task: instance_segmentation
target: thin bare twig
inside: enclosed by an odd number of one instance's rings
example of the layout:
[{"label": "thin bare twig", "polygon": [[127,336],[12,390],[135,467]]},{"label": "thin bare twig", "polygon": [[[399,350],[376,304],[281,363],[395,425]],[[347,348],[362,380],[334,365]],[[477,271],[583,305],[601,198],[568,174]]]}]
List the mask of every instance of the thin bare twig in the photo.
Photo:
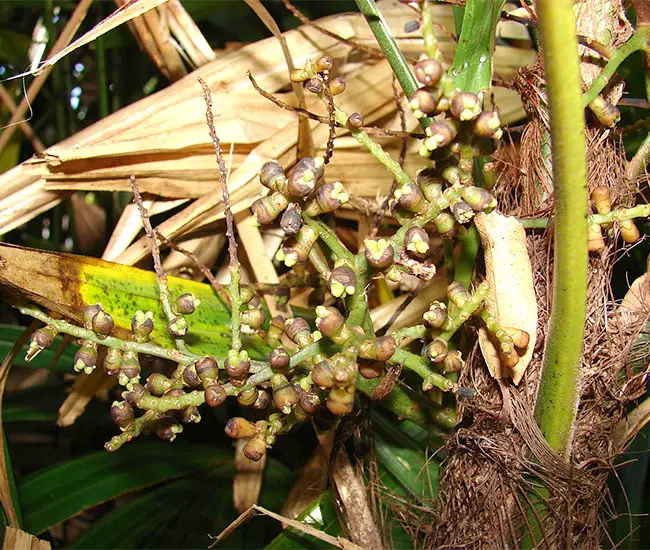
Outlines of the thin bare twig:
[{"label": "thin bare twig", "polygon": [[329,163],[334,151],[334,144],[336,123],[335,118],[335,111],[333,97],[332,93],[329,87],[329,75],[326,71],[323,76],[324,83],[323,88],[324,94],[327,100],[328,116],[328,122],[327,122],[329,131],[324,160],[325,165]]},{"label": "thin bare twig", "polygon": [[163,310],[168,321],[168,327],[174,339],[176,347],[179,351],[187,352],[187,348],[182,337],[178,337],[173,333],[178,332],[177,326],[172,333],[172,326],[179,322],[180,320],[173,310],[171,304],[167,277],[162,266],[160,255],[160,251],[157,239],[149,218],[149,213],[144,205],[135,176],[132,173],[130,180],[134,201],[139,211],[142,222],[149,244],[153,261],[158,284],[159,293],[159,297]]},{"label": "thin bare twig", "polygon": [[214,146],[217,163],[219,167],[219,182],[223,196],[226,225],[226,234],[229,244],[229,269],[231,278],[229,289],[231,304],[232,349],[239,352],[242,348],[240,329],[240,315],[241,303],[240,288],[241,268],[238,258],[238,247],[234,232],[234,222],[227,183],[227,171],[220,145],[220,141],[216,133],[212,109],[212,99],[210,89],[202,78],[198,77],[197,79],[202,88],[206,105],[206,119],[210,137]]},{"label": "thin bare twig", "polygon": [[[329,121],[328,117],[322,116],[301,108],[290,105],[277,98],[260,87],[250,72],[248,70],[247,75],[253,86],[258,93],[281,108],[327,125]],[[376,135],[399,138],[405,138],[424,139],[425,135],[421,133],[416,133],[393,130],[371,126],[365,126],[360,129],[371,135]],[[343,124],[335,123],[336,127],[346,128]]]}]

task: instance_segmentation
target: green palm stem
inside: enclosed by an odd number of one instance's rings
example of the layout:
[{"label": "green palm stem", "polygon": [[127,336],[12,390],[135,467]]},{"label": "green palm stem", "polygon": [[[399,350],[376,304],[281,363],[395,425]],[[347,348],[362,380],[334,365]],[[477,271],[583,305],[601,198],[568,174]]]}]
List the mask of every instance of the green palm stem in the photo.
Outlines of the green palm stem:
[{"label": "green palm stem", "polygon": [[[587,218],[588,225],[596,224],[601,225],[615,222],[624,221],[640,218],[645,218],[650,216],[650,204],[642,204],[629,208],[624,208],[613,210],[607,214],[590,214]],[[524,218],[517,220],[527,229],[546,229],[553,222],[548,218]],[[647,137],[645,141],[650,141]]]},{"label": "green palm stem", "polygon": [[548,0],[538,4],[539,30],[543,46],[545,70],[547,75],[551,129],[555,210],[554,221],[554,263],[552,305],[549,331],[544,350],[542,375],[535,413],[536,420],[549,445],[558,453],[568,459],[575,415],[577,410],[579,378],[586,309],[587,275],[587,224],[588,206],[584,117],[573,4],[572,0]]}]

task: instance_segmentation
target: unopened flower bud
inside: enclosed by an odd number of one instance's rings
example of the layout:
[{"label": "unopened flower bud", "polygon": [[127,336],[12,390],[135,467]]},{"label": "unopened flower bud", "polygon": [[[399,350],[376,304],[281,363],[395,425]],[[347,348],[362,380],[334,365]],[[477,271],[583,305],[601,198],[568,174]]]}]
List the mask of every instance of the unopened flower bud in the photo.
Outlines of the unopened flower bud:
[{"label": "unopened flower bud", "polygon": [[213,407],[217,407],[221,405],[225,402],[227,398],[227,394],[224,388],[220,384],[212,383],[207,385],[205,389],[205,402],[208,406]]},{"label": "unopened flower bud", "polygon": [[364,118],[362,114],[358,112],[353,112],[348,118],[346,124],[348,128],[352,129],[356,129],[362,127],[364,123]]},{"label": "unopened flower bud", "polygon": [[378,378],[384,375],[384,363],[375,361],[371,362],[366,362],[364,361],[359,363],[358,370],[360,375],[367,379],[373,379]]},{"label": "unopened flower bud", "polygon": [[462,353],[458,350],[448,350],[447,354],[443,361],[443,373],[453,373],[458,372],[462,369],[465,364],[462,358]]},{"label": "unopened flower bud", "polygon": [[123,393],[123,396],[128,403],[132,405],[138,407],[137,403],[148,393],[144,386],[138,383],[134,383],[131,387],[130,391]]},{"label": "unopened flower bud", "polygon": [[426,352],[427,355],[432,362],[437,363],[443,362],[447,354],[448,349],[446,341],[440,338],[436,338],[427,345]]},{"label": "unopened flower bud", "polygon": [[110,415],[113,422],[123,430],[129,427],[133,422],[135,417],[133,408],[127,401],[114,401],[110,409]]},{"label": "unopened flower bud", "polygon": [[444,237],[449,237],[453,236],[456,232],[456,221],[453,215],[446,211],[440,213],[434,220],[434,224],[438,233]]},{"label": "unopened flower bud", "polygon": [[613,104],[599,95],[593,101],[589,103],[589,107],[596,116],[596,117],[600,123],[609,128],[613,128],[620,119],[620,110]]},{"label": "unopened flower bud", "polygon": [[417,185],[408,183],[395,190],[394,195],[397,207],[416,213],[422,213],[429,207],[424,197],[422,190]]},{"label": "unopened flower bud", "polygon": [[497,206],[497,201],[487,189],[473,186],[465,186],[462,190],[462,196],[464,201],[475,211],[480,212],[487,211],[489,212]]},{"label": "unopened flower bud", "polygon": [[269,224],[273,222],[287,206],[289,202],[286,196],[275,191],[274,193],[258,199],[252,203],[251,208],[258,224]]},{"label": "unopened flower bud", "polygon": [[315,365],[312,370],[311,375],[313,382],[317,385],[322,388],[332,388],[334,385],[334,381],[331,364],[328,360],[324,360]]},{"label": "unopened flower bud", "polygon": [[419,30],[420,28],[420,22],[417,20],[410,20],[404,24],[404,28],[403,29],[405,34],[410,34],[415,32]]},{"label": "unopened flower bud", "polygon": [[304,345],[310,341],[311,337],[311,331],[308,323],[305,319],[299,317],[295,317],[285,321],[284,330],[288,338],[293,342],[299,345]]},{"label": "unopened flower bud", "polygon": [[474,216],[474,211],[470,205],[463,200],[454,200],[451,205],[451,210],[454,217],[460,224],[465,224],[470,222]]},{"label": "unopened flower bud", "polygon": [[266,453],[266,442],[264,436],[259,435],[252,438],[244,445],[243,450],[244,455],[250,460],[257,462],[263,458]]},{"label": "unopened flower bud", "polygon": [[323,83],[321,79],[315,77],[307,80],[304,85],[306,90],[312,93],[317,94],[321,92],[323,88]]},{"label": "unopened flower bud", "polygon": [[437,301],[433,301],[428,310],[423,315],[426,327],[438,329],[443,327],[447,320],[448,316],[447,308],[444,303]]},{"label": "unopened flower bud", "polygon": [[283,333],[286,320],[283,316],[277,315],[272,318],[267,334],[267,339],[271,342],[279,342],[280,339]]},{"label": "unopened flower bud", "polygon": [[359,347],[359,357],[382,362],[387,361],[393,356],[396,348],[396,343],[394,337],[389,335],[377,337],[377,339],[362,341]]},{"label": "unopened flower bud", "polygon": [[233,439],[240,439],[254,437],[257,433],[257,429],[255,424],[241,417],[234,417],[227,421],[224,432]]},{"label": "unopened flower bud", "polygon": [[327,398],[326,405],[329,411],[333,414],[339,416],[343,416],[351,413],[354,406],[354,388],[339,388],[331,390]]},{"label": "unopened flower bud", "polygon": [[290,73],[290,81],[297,83],[303,82],[311,78],[311,72],[304,68],[294,68]]},{"label": "unopened flower bud", "polygon": [[598,214],[605,215],[610,213],[612,204],[611,201],[611,193],[609,188],[604,186],[595,187],[591,193],[591,197],[594,203],[594,206]]},{"label": "unopened flower bud", "polygon": [[330,292],[334,296],[338,298],[354,294],[356,288],[357,280],[355,272],[350,266],[345,263],[338,263],[331,272],[329,279]]},{"label": "unopened flower bud", "polygon": [[121,350],[113,348],[108,348],[104,358],[103,363],[104,372],[108,375],[113,375],[118,374],[121,368],[122,362],[123,353]]},{"label": "unopened flower bud", "polygon": [[285,348],[280,346],[272,350],[269,355],[269,362],[271,367],[274,371],[283,373],[287,371],[289,367],[290,363],[290,357],[288,353]]},{"label": "unopened flower bud", "polygon": [[296,235],[301,228],[303,223],[300,206],[296,203],[290,203],[280,219],[280,226],[286,235]]},{"label": "unopened flower bud", "polygon": [[316,183],[322,178],[324,171],[324,159],[321,157],[303,157],[296,165],[288,179],[287,190],[291,196],[304,197],[312,193],[316,186]]},{"label": "unopened flower bud", "polygon": [[432,151],[450,144],[454,140],[458,133],[458,126],[452,119],[444,119],[435,122],[428,127],[425,132],[427,136],[424,141],[424,145],[428,151]]},{"label": "unopened flower bud", "polygon": [[311,391],[307,391],[300,394],[299,400],[299,404],[301,408],[306,414],[311,415],[315,414],[320,409],[321,405],[321,401],[318,395]]},{"label": "unopened flower bud", "polygon": [[198,375],[194,364],[185,367],[182,377],[184,384],[191,388],[197,388],[202,386],[201,380]]},{"label": "unopened flower bud", "polygon": [[409,106],[412,111],[413,116],[418,119],[434,114],[437,102],[435,95],[427,89],[421,88],[414,92],[409,99]]},{"label": "unopened flower bud", "polygon": [[474,132],[477,136],[487,138],[500,139],[503,133],[501,129],[501,123],[500,118],[497,112],[482,112],[476,119],[474,123]]},{"label": "unopened flower bud", "polygon": [[93,342],[86,340],[84,344],[77,351],[75,355],[74,368],[76,372],[84,372],[89,375],[95,368],[97,357],[97,345]]},{"label": "unopened flower bud", "polygon": [[329,87],[332,97],[338,95],[344,92],[346,88],[346,82],[343,78],[339,76],[330,81],[329,82]]},{"label": "unopened flower bud", "polygon": [[419,171],[416,176],[416,183],[420,188],[425,198],[429,202],[434,202],[442,196],[442,181],[433,168],[426,168]]},{"label": "unopened flower bud", "polygon": [[237,401],[240,405],[245,406],[251,406],[257,401],[258,393],[258,389],[254,386],[246,386],[237,394]]},{"label": "unopened flower bud", "polygon": [[448,285],[447,290],[447,294],[451,302],[455,305],[460,308],[471,296],[468,290],[464,287],[462,283],[458,281],[455,281]]},{"label": "unopened flower bud", "polygon": [[259,330],[263,325],[266,320],[266,315],[263,309],[258,308],[256,309],[250,309],[241,312],[241,323],[247,325],[254,330]]},{"label": "unopened flower bud", "polygon": [[314,70],[318,73],[323,73],[331,71],[334,65],[333,59],[328,55],[323,55],[314,61],[313,66]]},{"label": "unopened flower bud", "polygon": [[620,233],[623,240],[627,243],[633,243],[640,239],[640,234],[639,230],[635,224],[633,220],[626,220],[624,221],[620,221],[619,224]]},{"label": "unopened flower bud", "polygon": [[367,239],[363,242],[365,247],[364,254],[369,265],[377,269],[385,269],[394,263],[394,250],[391,244],[385,239]]},{"label": "unopened flower bud", "polygon": [[287,178],[282,167],[277,160],[269,160],[261,168],[259,174],[260,183],[267,188],[273,191],[283,193],[286,191]]},{"label": "unopened flower bud", "polygon": [[181,422],[186,423],[199,423],[201,420],[201,415],[197,406],[189,406],[182,410],[180,414],[180,418]]},{"label": "unopened flower bud", "polygon": [[178,316],[168,323],[168,331],[170,335],[176,338],[180,338],[184,337],[187,333],[188,327],[188,323],[186,319],[182,317]]},{"label": "unopened flower bud", "polygon": [[501,364],[505,367],[510,369],[514,368],[517,364],[519,360],[519,356],[513,346],[504,349],[503,346],[500,350],[499,357]]},{"label": "unopened flower bud", "polygon": [[481,100],[476,94],[469,92],[459,92],[453,96],[450,103],[450,113],[456,118],[461,121],[468,121],[473,120],[479,116],[482,110]]},{"label": "unopened flower bud", "polygon": [[601,228],[599,224],[588,224],[587,238],[588,250],[590,252],[600,252],[605,249],[605,242],[602,233]]},{"label": "unopened flower bud", "polygon": [[119,384],[127,387],[127,389],[139,381],[141,372],[141,366],[137,354],[133,352],[127,351],[123,353],[122,365],[119,372],[118,381]]},{"label": "unopened flower bud", "polygon": [[316,307],[316,325],[318,329],[324,336],[331,337],[337,336],[341,331],[345,324],[345,319],[337,308],[330,306],[321,306]]},{"label": "unopened flower bud", "polygon": [[441,78],[443,71],[442,65],[436,59],[424,59],[416,64],[414,68],[414,73],[417,80],[423,85],[429,87],[435,86]]},{"label": "unopened flower bud", "polygon": [[137,310],[131,322],[131,330],[134,336],[134,340],[138,342],[146,342],[154,328],[153,313],[150,311],[145,312]]},{"label": "unopened flower bud", "polygon": [[160,396],[172,388],[174,384],[174,381],[161,373],[152,373],[147,379],[145,387],[148,389],[151,394],[155,395]]},{"label": "unopened flower bud", "polygon": [[260,410],[266,410],[269,406],[272,400],[270,394],[263,390],[258,390],[255,402],[252,404],[253,409]]},{"label": "unopened flower bud", "polygon": [[99,338],[109,336],[114,326],[114,322],[112,316],[106,312],[102,310],[95,315],[92,320],[92,329]]},{"label": "unopened flower bud", "polygon": [[31,361],[39,352],[48,347],[54,342],[58,331],[51,325],[47,325],[38,329],[32,333],[28,350],[25,358],[27,362]]},{"label": "unopened flower bud", "polygon": [[298,264],[304,263],[308,260],[312,247],[318,239],[318,233],[308,225],[304,225],[295,237],[287,239],[277,251],[275,257],[276,261],[282,261],[288,267],[292,267]]},{"label": "unopened flower bud", "polygon": [[163,416],[156,422],[154,430],[157,436],[161,439],[171,442],[183,431],[183,427],[173,416]]},{"label": "unopened flower bud", "polygon": [[219,371],[217,361],[213,357],[207,356],[195,362],[195,369],[198,376],[202,383],[205,384],[218,379]]},{"label": "unopened flower bud", "polygon": [[251,363],[246,351],[237,352],[233,350],[231,350],[224,362],[225,370],[230,377],[236,379],[242,379],[249,375]]},{"label": "unopened flower bud", "polygon": [[176,308],[177,312],[184,315],[188,315],[194,313],[201,303],[200,300],[191,293],[184,293],[176,298]]},{"label": "unopened flower bud", "polygon": [[273,391],[273,400],[276,407],[285,414],[289,414],[298,401],[298,395],[296,389],[291,385],[283,374],[276,373],[272,375],[270,380]]},{"label": "unopened flower bud", "polygon": [[349,201],[349,196],[341,182],[330,182],[322,185],[318,188],[314,196],[309,200],[305,206],[304,211],[307,215],[314,217],[326,213],[333,212]]},{"label": "unopened flower bud", "polygon": [[84,309],[83,318],[84,327],[90,329],[92,328],[92,320],[96,314],[103,310],[103,306],[100,304],[90,304]]},{"label": "unopened flower bud", "polygon": [[530,341],[530,337],[529,333],[521,329],[513,327],[505,327],[505,331],[512,340],[515,347],[521,350],[525,350],[528,346]]},{"label": "unopened flower bud", "polygon": [[422,260],[426,258],[430,250],[430,238],[426,230],[420,227],[411,227],[406,232],[404,240],[404,244],[408,254],[415,259]]}]

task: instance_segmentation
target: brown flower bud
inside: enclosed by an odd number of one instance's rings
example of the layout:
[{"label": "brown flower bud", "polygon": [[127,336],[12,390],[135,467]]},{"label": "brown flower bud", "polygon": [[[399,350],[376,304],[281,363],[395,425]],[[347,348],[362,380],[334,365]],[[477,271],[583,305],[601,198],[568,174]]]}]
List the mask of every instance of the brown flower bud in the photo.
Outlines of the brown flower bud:
[{"label": "brown flower bud", "polygon": [[364,361],[359,364],[358,370],[360,375],[367,379],[374,379],[383,376],[384,372],[384,363],[375,361],[371,362],[366,362]]},{"label": "brown flower bud", "polygon": [[139,362],[138,355],[133,352],[127,351],[123,353],[123,357],[118,379],[118,383],[128,387],[139,380],[141,372],[141,366]]},{"label": "brown flower bud", "polygon": [[385,335],[372,340],[363,340],[359,346],[359,357],[382,362],[388,361],[392,357],[395,352],[396,344],[394,337],[389,335]]},{"label": "brown flower bud", "polygon": [[252,406],[255,410],[264,410],[268,408],[272,400],[270,395],[264,390],[259,390],[257,393],[256,399]]},{"label": "brown flower bud", "polygon": [[270,352],[269,356],[269,360],[271,368],[275,371],[284,373],[288,370],[290,363],[290,357],[288,353],[284,347],[277,347]]},{"label": "brown flower bud", "polygon": [[275,255],[275,259],[284,263],[288,267],[292,267],[297,264],[305,263],[309,259],[309,254],[314,244],[318,239],[318,233],[310,226],[304,225],[295,237],[288,238],[278,250]]},{"label": "brown flower bud", "polygon": [[355,113],[350,114],[347,120],[346,124],[348,128],[352,129],[356,129],[362,127],[364,123],[364,118],[362,114],[357,112],[353,112]]},{"label": "brown flower bud", "polygon": [[186,366],[183,372],[183,383],[191,388],[197,388],[202,386],[201,380],[198,375],[194,364]]},{"label": "brown flower bud", "polygon": [[465,364],[462,358],[462,353],[458,350],[448,350],[447,354],[444,359],[443,364],[443,373],[453,373],[458,372],[462,369]]},{"label": "brown flower bud", "polygon": [[263,458],[266,453],[266,442],[264,436],[259,435],[252,438],[244,445],[243,450],[244,455],[250,460],[257,462]]},{"label": "brown flower bud", "polygon": [[176,308],[177,312],[184,315],[188,315],[194,313],[201,303],[199,299],[195,297],[192,293],[184,293],[176,298]]},{"label": "brown flower bud", "polygon": [[189,406],[182,410],[179,416],[181,422],[186,423],[199,423],[201,420],[201,415],[197,406]]},{"label": "brown flower bud", "polygon": [[433,202],[440,198],[442,194],[442,181],[434,168],[426,168],[419,171],[416,176],[416,183],[420,188],[426,200],[430,202]]},{"label": "brown flower bud", "polygon": [[97,313],[92,319],[92,330],[100,337],[109,336],[114,326],[114,321],[111,315],[106,312],[102,310]]},{"label": "brown flower bud", "polygon": [[519,356],[515,350],[514,347],[505,349],[502,347],[499,354],[500,363],[507,368],[511,369],[515,367],[519,360]]},{"label": "brown flower bud", "polygon": [[487,138],[500,139],[503,133],[501,129],[501,123],[500,118],[497,112],[482,112],[476,119],[474,123],[474,132],[477,136]]},{"label": "brown flower bud", "polygon": [[604,186],[595,187],[591,193],[591,197],[594,203],[594,206],[598,214],[605,215],[610,213],[612,204],[611,201],[611,196],[610,189]]},{"label": "brown flower bud", "polygon": [[227,398],[227,394],[224,388],[220,384],[212,383],[207,385],[205,389],[205,402],[208,406],[213,407],[217,407],[221,405],[225,402]]},{"label": "brown flower bud", "polygon": [[454,217],[460,224],[465,224],[470,222],[474,216],[474,211],[470,205],[463,200],[454,200],[451,205],[451,210]]},{"label": "brown flower bud", "polygon": [[161,373],[152,373],[147,379],[146,384],[146,388],[154,395],[160,396],[172,388],[174,381],[169,378]]},{"label": "brown flower bud", "polygon": [[334,64],[332,58],[328,55],[324,55],[319,57],[315,62],[314,60],[313,66],[314,70],[318,73],[323,73],[328,72],[332,70]]},{"label": "brown flower bud", "polygon": [[345,323],[345,319],[337,308],[330,306],[321,306],[316,307],[316,325],[319,330],[324,336],[331,337],[337,336],[341,331]]},{"label": "brown flower bud", "polygon": [[633,220],[625,220],[619,222],[619,227],[621,236],[623,240],[627,243],[633,243],[640,239],[640,234],[639,230],[635,224]]},{"label": "brown flower bud", "polygon": [[375,240],[371,239],[367,239],[363,242],[365,247],[364,254],[369,265],[377,269],[385,269],[392,265],[394,260],[394,250],[391,244],[386,239],[379,239]]},{"label": "brown flower bud", "polygon": [[313,382],[317,385],[322,388],[332,388],[334,385],[334,381],[331,364],[328,360],[324,360],[315,365],[312,370],[311,375]]},{"label": "brown flower bud", "polygon": [[468,290],[464,287],[462,283],[458,281],[455,281],[448,285],[447,290],[447,294],[451,302],[455,305],[460,308],[471,296]]},{"label": "brown flower bud", "polygon": [[323,88],[323,83],[321,79],[315,77],[307,80],[304,85],[307,90],[312,93],[317,94],[321,92]]},{"label": "brown flower bud", "polygon": [[286,320],[283,316],[279,315],[273,317],[270,324],[267,334],[267,338],[269,342],[279,342],[280,339],[284,331],[284,325]]},{"label": "brown flower bud", "polygon": [[311,72],[304,68],[294,68],[290,73],[290,81],[297,83],[303,82],[311,78]]},{"label": "brown flower bud", "polygon": [[447,354],[448,349],[446,341],[440,338],[436,338],[427,345],[426,352],[427,355],[432,362],[437,363],[443,362]]},{"label": "brown flower bud", "polygon": [[588,252],[600,252],[605,249],[605,242],[602,233],[600,224],[589,224],[587,233],[588,237]]},{"label": "brown flower bud", "polygon": [[219,371],[217,361],[213,357],[207,356],[197,361],[194,365],[197,375],[203,384],[214,381],[218,379]]},{"label": "brown flower bud", "polygon": [[349,196],[341,182],[330,182],[322,185],[318,188],[314,196],[306,203],[304,211],[308,216],[314,217],[326,213],[333,212],[349,201]]},{"label": "brown flower bud", "polygon": [[290,319],[286,320],[284,327],[285,332],[288,338],[293,342],[299,345],[304,345],[311,337],[311,331],[308,322],[304,319],[299,317],[295,317]]},{"label": "brown flower bud", "polygon": [[258,395],[258,389],[254,386],[246,386],[237,394],[237,401],[240,405],[245,406],[251,406],[257,401]]},{"label": "brown flower bud", "polygon": [[429,87],[435,86],[441,78],[443,71],[442,65],[437,61],[433,59],[424,59],[416,64],[414,68],[414,73],[417,80],[423,85]]},{"label": "brown flower bud", "polygon": [[129,427],[133,422],[135,417],[133,408],[127,401],[114,401],[110,409],[110,415],[113,422],[123,430]]},{"label": "brown flower bud", "polygon": [[92,328],[92,320],[96,314],[103,310],[102,304],[90,304],[84,309],[83,318],[84,327],[90,329]]},{"label": "brown flower bud", "polygon": [[274,193],[258,199],[252,203],[251,208],[258,224],[269,224],[273,222],[287,206],[289,202],[286,196],[280,193],[276,192]]},{"label": "brown flower bud", "polygon": [[397,207],[416,213],[422,213],[429,207],[424,197],[422,190],[416,185],[407,183],[395,190],[394,195]]},{"label": "brown flower bud", "polygon": [[154,430],[157,436],[161,439],[172,442],[176,438],[178,434],[182,433],[183,429],[182,425],[174,417],[165,415],[156,422]]},{"label": "brown flower bud", "polygon": [[440,213],[434,220],[434,224],[438,233],[444,237],[452,237],[456,232],[456,221],[453,215],[446,211]]},{"label": "brown flower bud", "polygon": [[428,151],[432,151],[450,144],[454,140],[458,133],[458,126],[452,119],[444,119],[435,122],[428,127],[425,132],[427,136],[424,141],[424,145]]},{"label": "brown flower bud", "polygon": [[298,401],[298,395],[296,389],[291,385],[283,374],[276,373],[272,375],[270,380],[273,391],[273,400],[276,407],[285,414],[289,414]]},{"label": "brown flower bud", "polygon": [[129,404],[137,406],[137,402],[143,398],[148,393],[144,386],[138,383],[134,383],[130,391],[123,395],[125,399]]},{"label": "brown flower bud", "polygon": [[311,415],[315,414],[320,409],[321,405],[321,401],[318,395],[311,391],[307,391],[300,394],[299,400],[299,404],[301,408],[306,414]]},{"label": "brown flower bud", "polygon": [[475,212],[490,211],[497,206],[497,201],[487,189],[473,186],[465,186],[462,190],[462,198]]},{"label": "brown flower bud", "polygon": [[333,296],[340,298],[346,295],[353,295],[356,289],[357,280],[355,272],[350,266],[345,263],[338,263],[331,272],[329,279],[330,292],[331,292]]},{"label": "brown flower bud", "polygon": [[298,233],[303,223],[300,205],[296,203],[291,203],[287,208],[281,217],[280,224],[281,229],[288,235],[294,235]]},{"label": "brown flower bud", "polygon": [[599,122],[604,126],[612,129],[620,119],[620,110],[613,104],[599,95],[593,101],[589,103],[589,107],[596,116]]},{"label": "brown flower bud", "polygon": [[250,309],[241,312],[241,323],[247,325],[254,330],[259,330],[263,325],[266,320],[266,315],[263,309],[258,308],[256,309]]},{"label": "brown flower bud", "polygon": [[438,329],[444,326],[448,317],[447,307],[444,303],[437,301],[433,301],[428,310],[423,315],[424,322],[427,327]]},{"label": "brown flower bud", "polygon": [[42,350],[52,345],[56,337],[57,333],[56,329],[51,324],[38,329],[31,334],[30,345],[26,355],[26,360],[29,362]]},{"label": "brown flower bud", "polygon": [[482,108],[481,100],[476,94],[469,92],[459,92],[453,96],[450,103],[450,112],[455,118],[461,121],[468,121],[473,120],[481,114]]},{"label": "brown flower bud", "polygon": [[103,365],[105,373],[109,375],[114,375],[118,373],[121,369],[122,361],[123,354],[121,350],[113,348],[108,348],[104,358]]},{"label": "brown flower bud", "polygon": [[312,193],[315,188],[318,181],[323,176],[324,170],[324,159],[321,157],[303,157],[296,165],[288,179],[287,190],[291,196],[304,197]]},{"label": "brown flower bud", "polygon": [[187,334],[188,326],[187,320],[181,316],[177,316],[172,320],[168,323],[168,331],[172,337],[177,338],[182,338]]},{"label": "brown flower bud", "polygon": [[131,330],[134,336],[134,340],[138,342],[146,342],[154,328],[153,313],[150,311],[145,312],[137,310],[131,322]]},{"label": "brown flower bud", "polygon": [[503,330],[509,335],[515,347],[521,350],[525,350],[528,346],[530,341],[530,337],[529,333],[523,330],[513,327],[507,327]]},{"label": "brown flower bud", "polygon": [[430,238],[426,230],[420,227],[412,227],[407,230],[404,240],[404,243],[407,253],[412,257],[419,260],[423,260],[428,256],[430,249]]},{"label": "brown flower bud", "polygon": [[418,119],[434,114],[437,102],[436,96],[429,90],[422,88],[414,92],[409,99],[409,106],[412,111],[413,116]]},{"label": "brown flower bud", "polygon": [[259,175],[260,183],[267,188],[276,192],[283,193],[286,191],[287,179],[282,167],[277,160],[270,160],[261,167]]},{"label": "brown flower bud", "polygon": [[354,392],[353,388],[340,388],[331,390],[327,398],[326,405],[329,411],[333,414],[339,416],[350,414],[352,412],[354,405]]},{"label": "brown flower bud", "polygon": [[405,34],[410,34],[415,32],[419,30],[420,26],[420,22],[417,20],[413,20],[406,22],[403,29]]},{"label": "brown flower bud", "polygon": [[332,97],[338,95],[344,92],[346,88],[346,82],[343,77],[339,76],[329,81],[329,87]]},{"label": "brown flower bud", "polygon": [[89,375],[94,370],[97,359],[97,344],[86,340],[84,344],[77,351],[75,355],[74,369],[77,373],[82,371]]},{"label": "brown flower bud", "polygon": [[225,360],[224,364],[227,374],[232,378],[241,380],[249,375],[251,363],[245,350],[239,353],[231,351]]}]

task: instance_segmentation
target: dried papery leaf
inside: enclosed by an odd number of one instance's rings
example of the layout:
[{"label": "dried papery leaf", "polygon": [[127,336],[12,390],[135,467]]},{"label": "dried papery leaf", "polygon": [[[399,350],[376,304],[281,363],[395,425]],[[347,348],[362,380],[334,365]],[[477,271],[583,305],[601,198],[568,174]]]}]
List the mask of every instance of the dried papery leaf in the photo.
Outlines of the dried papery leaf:
[{"label": "dried papery leaf", "polygon": [[3,550],[50,550],[51,546],[49,542],[38,538],[28,533],[13,527],[6,527],[5,529],[3,545]]},{"label": "dried papery leaf", "polygon": [[238,512],[243,513],[257,503],[261,489],[264,470],[267,458],[266,454],[258,461],[251,460],[245,456],[243,450],[248,440],[241,439],[236,441],[235,460],[235,468],[236,472],[233,478],[233,505]]},{"label": "dried papery leaf", "polygon": [[66,427],[72,425],[80,415],[84,412],[87,405],[94,396],[98,393],[113,386],[116,382],[114,377],[108,376],[101,368],[97,368],[90,374],[81,373],[76,378],[70,393],[59,408],[57,420],[57,424],[62,427]]},{"label": "dried papery leaf", "polygon": [[266,515],[280,522],[342,550],[364,550],[362,547],[342,537],[335,537],[328,534],[302,522],[287,518],[266,509],[260,506],[254,505],[244,512],[216,537],[210,547],[213,548],[235,531],[240,526],[253,517],[256,511]]},{"label": "dried papery leaf", "polygon": [[489,214],[480,213],[475,216],[475,223],[480,235],[485,258],[486,280],[491,288],[486,303],[486,309],[503,327],[520,329],[527,332],[530,339],[527,347],[512,370],[507,370],[500,362],[498,349],[485,327],[479,328],[479,343],[484,358],[492,375],[496,378],[512,377],[514,383],[518,384],[531,360],[536,338],[537,322],[537,309],[531,263],[527,252],[525,228],[513,217],[505,217],[495,211]]},{"label": "dried papery leaf", "polygon": [[319,445],[302,468],[281,510],[281,514],[287,518],[294,519],[301,515],[314,500],[326,489],[328,481],[328,465],[329,461],[327,451],[320,445]]},{"label": "dried papery leaf", "polygon": [[165,6],[168,10],[169,26],[175,38],[182,48],[189,59],[193,67],[199,67],[215,59],[216,54],[211,47],[194,21],[185,9],[179,0],[169,0]]},{"label": "dried papery leaf", "polygon": [[[222,232],[214,235],[209,235],[187,240],[179,243],[182,249],[194,254],[201,263],[209,269],[212,269],[225,243],[225,236]],[[166,273],[170,275],[180,276],[186,269],[190,273],[193,280],[202,281],[205,277],[196,266],[193,260],[181,252],[176,250],[172,250],[165,259],[163,263],[163,267]]]}]

